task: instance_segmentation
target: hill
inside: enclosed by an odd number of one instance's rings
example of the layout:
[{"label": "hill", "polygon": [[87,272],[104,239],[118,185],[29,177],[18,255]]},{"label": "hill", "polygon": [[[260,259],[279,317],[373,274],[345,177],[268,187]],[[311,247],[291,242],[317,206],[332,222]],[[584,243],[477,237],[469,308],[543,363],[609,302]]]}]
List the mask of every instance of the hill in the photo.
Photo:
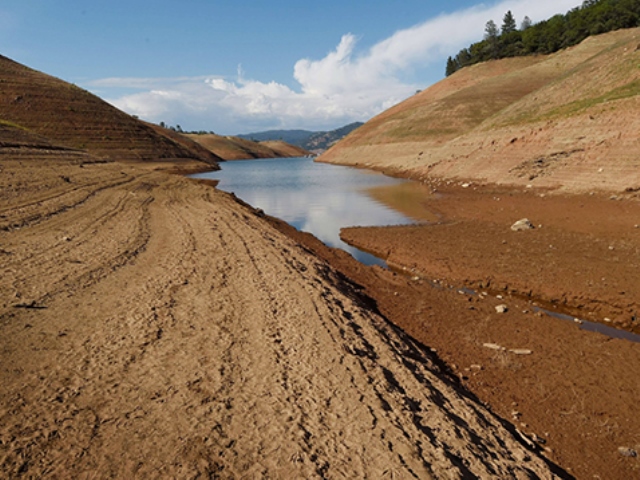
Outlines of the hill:
[{"label": "hill", "polygon": [[45,139],[50,145],[88,152],[94,156],[111,159],[153,161],[162,160],[195,160],[214,165],[219,158],[192,142],[177,142],[167,134],[119,110],[90,93],[71,84],[24,66],[0,55],[0,120],[14,127],[11,132],[5,130],[5,135],[24,136],[25,132]]},{"label": "hill", "polygon": [[564,48],[576,45],[591,35],[601,34],[624,28],[632,28],[640,26],[640,3],[635,0],[586,0],[579,6],[572,9],[564,15],[558,14],[547,20],[534,24],[525,16],[521,30],[517,28],[515,20],[511,11],[507,11],[504,17],[501,29],[491,20],[486,23],[485,39],[461,50],[454,58],[449,57],[446,69],[447,75],[466,66],[494,59],[535,54],[547,54],[554,53]]},{"label": "hill", "polygon": [[293,157],[298,157],[310,155],[310,152],[299,147],[287,143],[283,141],[269,141],[259,142],[231,136],[222,136],[215,134],[183,134],[184,137],[196,142],[219,157],[224,160],[236,160],[266,158]]},{"label": "hill", "polygon": [[320,153],[327,149],[363,124],[360,122],[355,122],[331,131],[322,131],[316,132],[304,130],[274,130],[241,135],[238,135],[239,138],[258,141],[280,140],[303,148],[314,153]]},{"label": "hill", "polygon": [[299,130],[271,130],[246,134],[240,134],[236,136],[242,139],[262,142],[260,141],[279,140],[284,141],[291,144],[301,146],[309,137],[315,133],[311,131],[297,129]]},{"label": "hill", "polygon": [[363,166],[391,171],[404,176],[432,177],[546,187],[561,187],[573,191],[603,190],[616,191],[640,188],[639,130],[640,80],[638,40],[640,29],[628,29],[591,37],[578,45],[548,56],[519,57],[482,63],[462,69],[438,83],[375,117],[320,157],[319,161]]}]

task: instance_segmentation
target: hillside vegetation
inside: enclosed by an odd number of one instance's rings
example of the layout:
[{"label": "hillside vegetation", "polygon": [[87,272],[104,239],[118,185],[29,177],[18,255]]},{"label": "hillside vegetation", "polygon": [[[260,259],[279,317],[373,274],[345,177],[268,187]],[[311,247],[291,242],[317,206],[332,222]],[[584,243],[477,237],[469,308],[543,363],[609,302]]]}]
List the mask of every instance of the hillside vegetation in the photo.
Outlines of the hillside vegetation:
[{"label": "hillside vegetation", "polygon": [[478,64],[464,69],[377,116],[320,157],[319,161],[364,166],[385,170],[407,176],[452,178],[500,183],[564,188],[573,191],[596,190],[617,191],[640,188],[640,141],[636,133],[640,130],[640,72],[639,29],[627,29],[588,38],[580,44],[551,55],[510,58]]},{"label": "hillside vegetation", "polygon": [[90,93],[76,86],[24,66],[0,55],[0,125],[5,146],[20,142],[42,146],[54,147],[86,152],[97,157],[110,159],[151,161],[166,160],[195,160],[214,165],[219,158],[194,142],[185,140],[178,142],[171,138],[167,130],[153,127],[117,109]]},{"label": "hillside vegetation", "polygon": [[463,67],[494,59],[535,54],[550,54],[579,43],[590,36],[604,33],[623,28],[631,28],[640,26],[640,3],[636,0],[584,0],[581,6],[572,9],[564,15],[558,14],[547,20],[534,24],[526,16],[518,30],[515,20],[510,10],[505,14],[500,30],[492,19],[487,22],[485,30],[485,38],[460,51],[454,58],[449,57],[446,70],[448,75]]},{"label": "hillside vegetation", "polygon": [[264,158],[298,157],[310,155],[310,152],[300,147],[289,144],[283,141],[268,141],[258,142],[237,137],[231,136],[223,136],[209,133],[211,134],[185,134],[184,136],[189,139],[196,142],[219,157],[224,160],[238,160]]}]

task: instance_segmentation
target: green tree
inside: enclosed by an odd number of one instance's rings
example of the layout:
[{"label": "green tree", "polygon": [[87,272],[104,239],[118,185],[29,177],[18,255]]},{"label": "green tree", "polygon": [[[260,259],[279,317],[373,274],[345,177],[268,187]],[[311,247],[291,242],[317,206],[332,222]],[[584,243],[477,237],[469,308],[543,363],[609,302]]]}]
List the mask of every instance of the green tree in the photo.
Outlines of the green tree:
[{"label": "green tree", "polygon": [[503,22],[501,30],[502,35],[508,34],[517,30],[517,27],[515,19],[511,11],[509,9],[503,18]]},{"label": "green tree", "polygon": [[497,26],[493,20],[489,20],[485,26],[485,39],[487,43],[489,58],[494,59],[498,58],[499,50],[499,32]]},{"label": "green tree", "polygon": [[447,77],[456,72],[458,68],[457,64],[451,56],[449,56],[447,60],[446,69],[446,75]]},{"label": "green tree", "polygon": [[458,54],[455,59],[455,63],[457,64],[458,69],[459,69],[472,64],[472,55],[468,48],[463,48]]}]

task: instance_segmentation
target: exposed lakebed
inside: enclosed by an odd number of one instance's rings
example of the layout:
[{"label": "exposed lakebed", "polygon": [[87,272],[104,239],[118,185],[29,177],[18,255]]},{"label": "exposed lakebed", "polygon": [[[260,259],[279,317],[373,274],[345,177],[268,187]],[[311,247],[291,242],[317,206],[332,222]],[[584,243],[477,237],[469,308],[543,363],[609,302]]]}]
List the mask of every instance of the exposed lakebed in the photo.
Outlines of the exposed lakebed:
[{"label": "exposed lakebed", "polygon": [[218,188],[227,192],[232,192],[244,201],[272,216],[282,219],[299,230],[311,233],[326,244],[347,251],[359,261],[368,265],[385,265],[384,261],[343,242],[339,235],[341,228],[349,226],[409,225],[416,221],[381,203],[379,195],[372,195],[370,191],[396,187],[411,182],[386,176],[376,172],[315,162],[310,158],[280,158],[226,162],[221,165],[221,170],[193,175],[193,177],[219,180]]}]

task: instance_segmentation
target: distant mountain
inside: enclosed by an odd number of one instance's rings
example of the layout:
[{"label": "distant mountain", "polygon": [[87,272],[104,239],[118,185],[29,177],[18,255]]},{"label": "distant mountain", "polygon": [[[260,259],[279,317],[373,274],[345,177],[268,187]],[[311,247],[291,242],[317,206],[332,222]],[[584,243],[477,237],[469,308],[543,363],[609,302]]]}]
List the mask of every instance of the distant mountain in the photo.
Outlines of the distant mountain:
[{"label": "distant mountain", "polygon": [[303,130],[269,130],[271,131],[256,132],[254,133],[235,135],[239,138],[260,142],[264,141],[279,140],[295,145],[300,146],[314,134],[315,132]]},{"label": "distant mountain", "polygon": [[237,137],[261,142],[263,141],[280,140],[313,152],[318,153],[327,149],[363,124],[362,122],[356,122],[331,131],[322,131],[316,132],[304,130],[275,130],[239,135]]},{"label": "distant mountain", "polygon": [[223,160],[237,160],[263,158],[298,157],[306,156],[312,153],[298,146],[290,144],[280,140],[270,140],[259,142],[237,137],[229,136],[222,136],[211,133],[206,134],[182,134],[183,137],[194,141],[201,145]]}]

